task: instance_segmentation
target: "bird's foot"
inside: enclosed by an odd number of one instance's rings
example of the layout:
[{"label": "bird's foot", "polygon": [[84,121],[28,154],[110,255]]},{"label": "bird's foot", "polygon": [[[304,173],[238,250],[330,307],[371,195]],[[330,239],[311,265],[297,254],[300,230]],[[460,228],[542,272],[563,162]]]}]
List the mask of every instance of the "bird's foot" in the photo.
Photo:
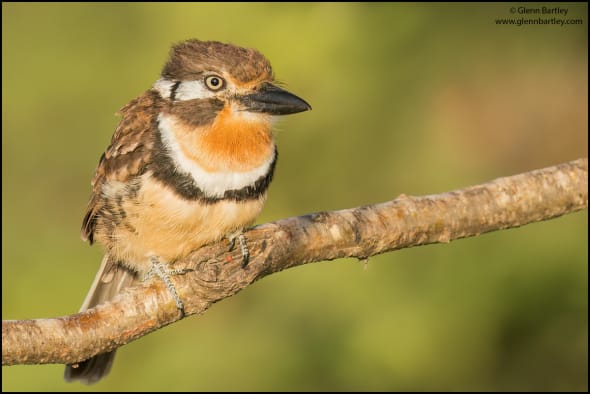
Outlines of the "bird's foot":
[{"label": "bird's foot", "polygon": [[168,265],[162,262],[157,258],[158,257],[153,256],[150,258],[151,264],[151,268],[144,277],[144,281],[149,279],[153,277],[154,275],[160,278],[165,284],[167,288],[171,294],[180,312],[180,318],[182,319],[185,315],[184,304],[170,278],[170,275],[177,275],[186,273],[188,270],[179,269],[175,270],[174,269],[170,269]]},{"label": "bird's foot", "polygon": [[246,267],[249,261],[250,255],[247,245],[246,239],[243,233],[243,230],[240,230],[228,236],[228,238],[230,245],[229,249],[230,251],[234,249],[237,240],[239,244],[241,250],[242,258],[242,267]]}]

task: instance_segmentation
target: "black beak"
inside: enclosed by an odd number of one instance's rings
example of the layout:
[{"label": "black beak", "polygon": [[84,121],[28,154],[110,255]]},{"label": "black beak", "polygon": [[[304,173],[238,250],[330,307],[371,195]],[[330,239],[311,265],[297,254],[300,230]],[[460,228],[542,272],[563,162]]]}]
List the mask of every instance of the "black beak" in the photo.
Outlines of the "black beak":
[{"label": "black beak", "polygon": [[276,86],[269,83],[264,83],[259,87],[255,93],[250,94],[240,97],[240,101],[244,106],[246,111],[266,113],[272,115],[282,115],[298,113],[304,111],[311,110],[311,106],[302,99],[291,93]]}]

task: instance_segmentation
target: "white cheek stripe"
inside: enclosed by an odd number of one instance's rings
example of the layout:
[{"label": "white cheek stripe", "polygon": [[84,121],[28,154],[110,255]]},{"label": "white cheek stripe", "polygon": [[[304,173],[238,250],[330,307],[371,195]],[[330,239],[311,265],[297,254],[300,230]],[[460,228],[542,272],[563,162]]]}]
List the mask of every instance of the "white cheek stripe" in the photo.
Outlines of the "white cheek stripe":
[{"label": "white cheek stripe", "polygon": [[166,79],[161,78],[154,83],[153,88],[159,93],[162,98],[170,98],[170,94],[172,87],[174,84],[174,82]]},{"label": "white cheek stripe", "polygon": [[272,155],[260,166],[246,172],[233,172],[229,171],[217,172],[208,172],[184,154],[180,148],[179,144],[172,131],[175,122],[168,116],[160,114],[158,117],[159,125],[159,131],[164,145],[167,149],[178,171],[187,175],[191,176],[195,184],[206,196],[219,198],[223,197],[224,193],[229,190],[238,190],[253,185],[260,178],[266,175],[270,169],[276,155],[274,151]]},{"label": "white cheek stripe", "polygon": [[[203,84],[201,80],[195,80],[193,81],[181,81],[175,92],[175,100],[181,100],[204,99],[214,97],[215,93],[206,88]],[[153,88],[159,93],[162,98],[169,99],[172,87],[177,82],[162,78],[154,82]]]},{"label": "white cheek stripe", "polygon": [[194,81],[182,81],[176,90],[175,100],[181,100],[204,99],[214,97],[215,95],[213,92],[206,88],[200,80],[196,80]]}]

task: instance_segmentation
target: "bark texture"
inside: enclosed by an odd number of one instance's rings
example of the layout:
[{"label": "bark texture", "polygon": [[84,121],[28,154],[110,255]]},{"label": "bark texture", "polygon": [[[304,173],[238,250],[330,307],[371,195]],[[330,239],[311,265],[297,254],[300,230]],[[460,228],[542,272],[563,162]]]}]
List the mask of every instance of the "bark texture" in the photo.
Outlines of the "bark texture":
[{"label": "bark texture", "polygon": [[[419,197],[402,195],[393,201],[338,211],[315,213],[260,225],[245,233],[252,258],[247,266],[243,268],[239,247],[229,252],[227,240],[198,249],[186,259],[175,264],[174,268],[188,270],[185,274],[172,276],[172,280],[184,302],[187,315],[204,313],[213,303],[232,295],[264,276],[303,264],[346,257],[364,259],[377,254],[408,247],[436,243],[447,243],[453,240],[549,219],[586,208],[588,204],[588,164],[586,158],[555,166],[533,171],[446,193]],[[174,301],[163,283],[157,278],[136,287],[127,289],[116,299],[85,312],[58,318],[27,320],[8,320],[2,322],[2,364],[76,363],[99,353],[112,350],[159,328],[175,322],[180,317]]]}]

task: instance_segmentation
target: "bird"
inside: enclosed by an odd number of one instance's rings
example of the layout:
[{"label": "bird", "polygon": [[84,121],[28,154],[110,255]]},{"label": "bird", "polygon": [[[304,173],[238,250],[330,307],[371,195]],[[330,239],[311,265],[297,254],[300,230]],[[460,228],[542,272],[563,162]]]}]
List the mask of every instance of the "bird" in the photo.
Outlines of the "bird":
[{"label": "bird", "polygon": [[[155,275],[164,281],[183,318],[184,306],[168,276],[175,274],[173,263],[206,244],[226,238],[239,240],[246,264],[248,256],[247,244],[242,231],[253,224],[263,207],[274,172],[278,155],[272,129],[276,117],[311,110],[311,106],[304,100],[279,86],[268,59],[257,50],[220,42],[191,39],[173,44],[159,79],[145,92],[118,111],[121,118],[108,147],[101,156],[92,181],[92,191],[82,223],[81,238],[91,244],[98,243],[104,248],[104,258],[80,310],[84,311],[112,299],[124,289]],[[65,381],[93,384],[111,372],[115,350],[78,363],[66,365],[64,376]]]}]

